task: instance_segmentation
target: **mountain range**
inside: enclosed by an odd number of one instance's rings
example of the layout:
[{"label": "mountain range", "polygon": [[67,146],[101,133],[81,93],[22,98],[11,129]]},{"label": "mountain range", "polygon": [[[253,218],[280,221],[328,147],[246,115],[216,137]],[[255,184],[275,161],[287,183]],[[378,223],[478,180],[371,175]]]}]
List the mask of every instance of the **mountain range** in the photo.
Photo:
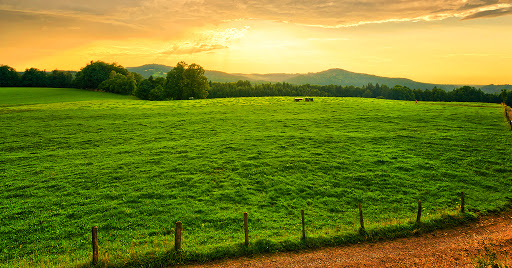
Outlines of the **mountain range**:
[{"label": "mountain range", "polygon": [[[356,73],[341,69],[330,69],[322,72],[302,74],[298,73],[294,74],[279,73],[265,74],[254,74],[228,73],[217,71],[205,70],[205,75],[211,82],[236,82],[240,80],[247,80],[253,83],[269,83],[284,82],[292,84],[330,85],[351,86],[361,87],[370,83],[384,85],[391,87],[398,85],[406,86],[412,89],[420,89],[424,90],[436,87],[448,91],[450,91],[463,85],[434,84],[417,82],[406,78],[392,78],[360,73]],[[137,67],[127,67],[129,71],[141,74],[145,78],[149,78],[149,76],[158,77],[164,77],[174,67],[156,64],[148,64]],[[485,86],[479,85],[471,85],[487,93],[494,93],[499,92],[503,89],[512,90],[512,85],[489,85]]]}]

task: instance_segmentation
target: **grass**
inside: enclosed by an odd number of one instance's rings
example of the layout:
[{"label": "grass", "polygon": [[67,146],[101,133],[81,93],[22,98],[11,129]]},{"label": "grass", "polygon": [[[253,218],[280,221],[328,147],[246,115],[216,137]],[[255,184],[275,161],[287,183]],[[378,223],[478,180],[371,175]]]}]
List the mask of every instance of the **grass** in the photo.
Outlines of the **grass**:
[{"label": "grass", "polygon": [[[357,203],[363,203],[366,227],[370,236],[385,237],[385,232],[398,236],[403,232],[414,233],[417,201],[422,201],[426,229],[441,225],[441,214],[459,223],[468,219],[456,213],[460,191],[466,192],[466,206],[471,212],[500,210],[512,199],[511,136],[500,105],[473,103],[425,103],[355,98],[317,98],[311,103],[295,103],[292,98],[244,98],[159,102],[149,102],[110,94],[66,89],[22,89],[0,88],[0,128],[2,133],[0,163],[0,261],[5,267],[81,265],[90,260],[90,228],[98,225],[102,262],[115,266],[147,266],[191,260],[197,261],[276,250],[285,250],[357,240],[358,218]],[[172,250],[175,221],[183,221],[184,255],[178,256]],[[249,248],[243,247],[243,212],[248,212],[251,244]],[[301,226],[300,209],[305,209],[309,243],[300,243]]]},{"label": "grass", "polygon": [[[479,254],[474,258],[473,262],[476,268],[485,268],[489,267],[494,268],[509,268],[510,266],[507,261],[503,256],[499,256],[495,249],[495,246],[491,243],[483,243],[480,250]],[[506,251],[505,253],[500,255],[507,255]]]},{"label": "grass", "polygon": [[89,101],[111,100],[134,99],[134,96],[125,96],[109,93],[104,93],[98,94],[98,92],[91,91],[87,91],[80,89],[76,89],[68,88],[64,89],[60,88],[0,88],[0,107],[6,108],[11,106],[15,106],[33,104],[46,104],[66,102]]}]

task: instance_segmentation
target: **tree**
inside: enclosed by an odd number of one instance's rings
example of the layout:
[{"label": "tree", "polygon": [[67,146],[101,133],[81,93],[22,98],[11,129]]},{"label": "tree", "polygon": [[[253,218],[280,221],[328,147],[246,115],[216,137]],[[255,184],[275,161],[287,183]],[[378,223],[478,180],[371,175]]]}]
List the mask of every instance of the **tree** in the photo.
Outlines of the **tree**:
[{"label": "tree", "polygon": [[415,98],[415,96],[412,90],[405,86],[398,85],[394,85],[396,86],[391,89],[389,98],[391,99],[398,100],[414,100]]},{"label": "tree", "polygon": [[190,64],[183,74],[183,99],[187,99],[191,98],[202,99],[206,98],[208,95],[209,86],[207,77],[204,75],[205,71],[202,67],[196,64]]},{"label": "tree", "polygon": [[504,103],[508,106],[512,106],[512,97],[508,97],[511,95],[512,95],[512,91],[507,91],[506,89],[502,89],[502,91],[501,91],[504,96],[504,98],[502,97]]},{"label": "tree", "polygon": [[164,88],[166,84],[166,79],[162,77],[159,77],[155,79],[151,75],[148,79],[144,79],[138,84],[137,89],[132,93],[137,97],[144,100],[163,100],[164,98],[165,89]]},{"label": "tree", "polygon": [[368,89],[363,93],[362,97],[365,98],[372,98],[372,92]]},{"label": "tree", "polygon": [[508,91],[506,89],[502,89],[500,95],[499,94],[502,103],[503,103],[507,104],[508,96]]},{"label": "tree", "polygon": [[0,87],[12,87],[19,86],[20,75],[19,77],[19,75],[14,68],[11,67],[6,65],[0,65]]},{"label": "tree", "polygon": [[67,88],[72,86],[73,76],[70,72],[61,71],[57,70],[53,70],[48,76],[48,85],[49,87],[62,88]]},{"label": "tree", "polygon": [[109,78],[101,83],[98,87],[98,89],[108,92],[119,94],[128,95],[132,94],[137,89],[135,78],[131,74],[125,75],[114,72],[116,71],[111,71]]},{"label": "tree", "polygon": [[486,98],[485,93],[480,90],[470,86],[463,86],[452,91],[448,94],[451,96],[451,100],[461,102],[482,102],[487,101]]},{"label": "tree", "polygon": [[163,86],[159,85],[149,91],[149,100],[155,101],[164,100],[165,100],[164,95],[165,95],[165,91]]},{"label": "tree", "polygon": [[21,75],[21,85],[25,87],[47,87],[48,85],[48,77],[45,71],[42,71],[36,68],[32,68],[24,70],[26,71]]},{"label": "tree", "polygon": [[432,99],[430,100],[435,101],[450,101],[447,93],[442,89],[440,89],[436,87],[434,87],[431,92]]},{"label": "tree", "polygon": [[140,74],[135,72],[131,72],[130,74],[132,75],[135,80],[138,86],[140,82],[143,82],[141,81],[145,79]]},{"label": "tree", "polygon": [[167,73],[166,82],[165,89],[164,87],[165,94],[167,98],[171,98],[176,100],[180,100],[182,99],[183,91],[183,74],[187,65],[185,62],[179,62],[172,70]]},{"label": "tree", "polygon": [[205,72],[201,66],[194,64],[189,65],[184,62],[179,62],[172,70],[167,73],[167,79],[163,95],[164,99],[173,99],[177,100],[193,98],[206,98],[208,95],[209,85],[208,80],[204,74]]},{"label": "tree", "polygon": [[118,74],[127,76],[129,73],[129,71],[117,63],[113,63],[109,64],[101,61],[91,61],[87,66],[83,68],[76,74],[75,83],[75,87],[79,88],[88,89],[97,89],[100,84],[108,79],[112,71],[114,71]]},{"label": "tree", "polygon": [[147,100],[149,99],[150,93],[153,88],[152,81],[152,76],[150,76],[150,79],[145,79],[141,81],[138,85],[137,89],[134,91],[134,95],[140,99]]}]

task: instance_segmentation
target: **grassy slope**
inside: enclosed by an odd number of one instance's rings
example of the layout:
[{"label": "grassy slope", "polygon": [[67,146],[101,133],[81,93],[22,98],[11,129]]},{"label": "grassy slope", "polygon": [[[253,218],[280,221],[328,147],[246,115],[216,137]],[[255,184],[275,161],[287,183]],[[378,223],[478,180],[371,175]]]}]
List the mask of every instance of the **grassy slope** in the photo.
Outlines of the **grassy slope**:
[{"label": "grassy slope", "polygon": [[88,101],[95,100],[111,100],[134,99],[134,96],[125,96],[109,93],[103,93],[99,94],[98,92],[67,88],[66,89],[58,88],[21,88],[0,88],[0,107],[5,107],[29,104],[42,104],[66,102]]},{"label": "grassy slope", "polygon": [[512,195],[511,168],[512,139],[503,119],[501,106],[487,104],[423,103],[347,98],[316,98],[314,103],[294,103],[291,98],[252,98],[159,102],[119,99],[105,93],[75,92],[77,101],[69,102],[73,97],[63,97],[62,102],[41,101],[47,91],[25,90],[33,92],[21,102],[42,104],[19,105],[19,91],[1,88],[0,121],[3,137],[0,147],[0,206],[1,262],[13,261],[19,264],[31,259],[45,259],[66,263],[86,260],[90,253],[90,226],[97,225],[100,231],[100,248],[114,262],[135,252],[172,248],[172,228],[177,220],[184,222],[185,250],[203,252],[220,245],[233,245],[243,241],[243,211],[249,212],[252,241],[263,239],[275,240],[294,239],[300,235],[300,209],[306,209],[308,231],[311,236],[330,235],[357,230],[357,202],[363,202],[368,226],[411,220],[414,216],[416,201],[422,199],[425,216],[457,206],[458,192],[465,191],[470,209],[490,210],[502,207]]}]

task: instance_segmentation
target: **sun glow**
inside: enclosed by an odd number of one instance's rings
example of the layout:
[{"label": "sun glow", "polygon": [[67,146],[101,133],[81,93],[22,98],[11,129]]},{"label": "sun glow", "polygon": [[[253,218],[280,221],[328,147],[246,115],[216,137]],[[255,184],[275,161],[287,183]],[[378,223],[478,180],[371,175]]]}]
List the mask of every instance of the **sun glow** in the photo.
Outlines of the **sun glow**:
[{"label": "sun glow", "polygon": [[45,5],[39,4],[24,9],[22,4],[0,4],[0,21],[3,27],[0,54],[1,62],[22,71],[26,68],[78,70],[92,60],[115,62],[127,67],[155,63],[173,66],[179,61],[194,62],[209,70],[216,70],[234,73],[294,73],[315,72],[336,68],[384,76],[404,77],[423,82],[436,83],[511,84],[508,68],[512,63],[511,36],[503,33],[512,32],[512,15],[512,1],[487,2],[477,1],[437,1],[433,3],[414,0],[403,3],[391,3],[381,6],[382,10],[367,9],[372,6],[365,1],[356,9],[348,2],[299,2],[292,4],[264,0],[256,6],[251,3],[236,4],[206,2],[192,5],[187,1],[176,2],[172,5],[162,0],[143,1],[130,7],[115,6],[106,2],[98,7],[98,12],[86,12],[81,5],[75,10],[57,1],[49,1]]}]

